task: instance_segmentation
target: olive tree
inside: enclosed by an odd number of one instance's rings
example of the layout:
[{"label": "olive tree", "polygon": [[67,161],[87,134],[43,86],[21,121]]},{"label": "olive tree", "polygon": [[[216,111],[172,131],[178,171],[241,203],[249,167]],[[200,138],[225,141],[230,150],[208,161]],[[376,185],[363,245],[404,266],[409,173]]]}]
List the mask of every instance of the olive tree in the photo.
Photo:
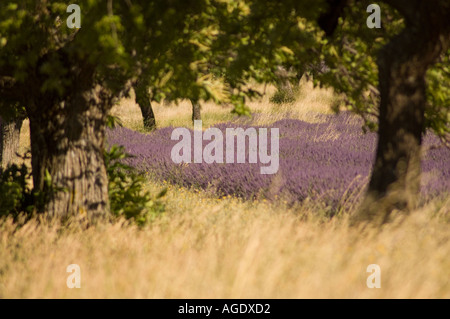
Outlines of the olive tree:
[{"label": "olive tree", "polygon": [[[0,72],[2,101],[6,95],[4,88],[8,87],[8,105],[2,104],[2,113],[12,109],[15,104],[23,105],[30,122],[30,131],[34,190],[48,195],[44,205],[39,209],[53,216],[86,215],[90,218],[109,215],[108,185],[103,155],[105,140],[105,126],[108,113],[115,101],[127,93],[132,84],[147,70],[153,75],[152,81],[155,87],[162,86],[168,75],[168,57],[178,65],[188,65],[194,61],[197,46],[188,40],[205,25],[200,21],[209,1],[79,1],[81,28],[70,28],[66,21],[72,12],[68,12],[66,3],[58,1],[3,1],[0,5]],[[203,90],[195,80],[195,70],[185,73],[184,90]],[[198,24],[187,24],[197,18]],[[182,52],[172,52],[176,47]]]}]

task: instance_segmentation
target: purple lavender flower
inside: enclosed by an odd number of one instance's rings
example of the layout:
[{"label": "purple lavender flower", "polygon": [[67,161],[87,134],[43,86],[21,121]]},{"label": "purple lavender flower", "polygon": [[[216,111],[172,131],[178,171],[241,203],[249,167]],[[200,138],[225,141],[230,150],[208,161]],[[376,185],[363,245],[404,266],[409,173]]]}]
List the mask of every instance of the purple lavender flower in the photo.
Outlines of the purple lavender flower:
[{"label": "purple lavender flower", "polygon": [[[280,134],[279,172],[273,175],[260,175],[261,163],[248,163],[248,146],[246,163],[201,164],[175,164],[171,159],[171,149],[178,142],[171,140],[172,127],[159,129],[149,134],[139,133],[126,128],[118,128],[108,131],[108,143],[122,145],[133,157],[126,160],[128,164],[143,172],[150,172],[154,177],[179,185],[204,189],[213,189],[219,196],[230,195],[241,197],[245,199],[264,198],[273,199],[279,196],[293,203],[303,201],[308,197],[336,210],[359,200],[367,184],[374,159],[377,137],[376,133],[362,133],[362,120],[346,111],[337,115],[324,115],[321,123],[310,123],[292,119],[283,119],[272,124],[269,128],[279,128]],[[443,146],[435,135],[428,133],[424,136],[423,149],[421,195],[424,201],[436,196],[449,194],[450,186],[450,150]],[[238,127],[247,128],[251,125],[231,122],[215,125],[225,134],[225,129]],[[210,142],[203,140],[203,147]]]}]

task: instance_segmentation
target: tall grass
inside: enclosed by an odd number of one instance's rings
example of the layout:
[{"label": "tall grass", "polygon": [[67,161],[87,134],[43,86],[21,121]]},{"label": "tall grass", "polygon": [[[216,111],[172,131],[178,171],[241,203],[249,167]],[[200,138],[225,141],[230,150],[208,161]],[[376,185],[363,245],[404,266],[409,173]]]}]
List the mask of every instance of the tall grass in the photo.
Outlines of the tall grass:
[{"label": "tall grass", "polygon": [[[288,104],[276,105],[270,102],[270,96],[274,94],[276,88],[272,86],[265,87],[261,85],[255,86],[255,89],[265,94],[260,98],[247,103],[253,113],[259,115],[255,117],[253,124],[258,125],[269,125],[288,116],[289,118],[312,122],[317,122],[322,120],[319,114],[330,114],[331,110],[330,106],[336,102],[336,97],[331,89],[327,89],[313,88],[312,83],[302,80],[300,84],[298,100],[293,103]],[[158,128],[172,126],[176,127],[183,126],[188,127],[192,126],[192,107],[191,102],[187,100],[182,100],[178,104],[172,103],[160,103],[152,102],[153,108],[156,120]],[[140,110],[138,106],[134,101],[133,92],[130,97],[123,100],[113,108],[112,114],[121,118],[124,125],[129,128],[140,131],[144,131]],[[214,124],[226,122],[233,120],[235,116],[231,114],[232,106],[224,106],[209,102],[201,102],[202,110],[202,119],[204,127],[208,127]]]},{"label": "tall grass", "polygon": [[[448,203],[434,203],[415,212],[408,219],[399,219],[380,230],[364,230],[349,228],[345,217],[326,220],[306,206],[291,208],[260,202],[249,203],[230,198],[212,199],[206,195],[172,187],[168,193],[166,214],[151,225],[141,229],[124,221],[108,224],[102,224],[83,230],[75,223],[64,227],[35,219],[20,227],[9,219],[0,221],[0,297],[5,298],[417,298],[450,298],[449,271],[450,267],[449,220]],[[70,264],[78,264],[81,269],[81,289],[69,289],[66,285],[67,276],[66,267]],[[381,268],[381,288],[370,289],[365,285],[369,275],[366,271],[368,264],[378,264]],[[150,184],[156,189],[158,185]]]}]

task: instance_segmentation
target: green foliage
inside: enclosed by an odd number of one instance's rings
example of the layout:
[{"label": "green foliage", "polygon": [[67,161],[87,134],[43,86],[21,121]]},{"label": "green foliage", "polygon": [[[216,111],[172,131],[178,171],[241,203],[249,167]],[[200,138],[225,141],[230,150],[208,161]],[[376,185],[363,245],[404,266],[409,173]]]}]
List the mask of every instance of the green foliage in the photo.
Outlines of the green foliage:
[{"label": "green foliage", "polygon": [[[276,81],[275,70],[279,65],[288,65],[303,73],[306,67],[325,60],[330,72],[313,74],[317,84],[329,86],[344,94],[347,108],[361,115],[377,115],[379,99],[376,58],[379,49],[405,26],[400,14],[381,2],[382,29],[370,29],[366,27],[367,7],[371,0],[357,1],[351,0],[332,39],[326,39],[316,23],[318,17],[326,8],[326,2],[313,0],[296,1],[292,0],[276,1],[237,0],[119,1],[81,0],[76,3],[81,6],[82,29],[68,29],[65,23],[67,3],[60,1],[39,2],[39,6],[32,0],[7,0],[0,3],[0,87],[2,78],[11,77],[18,83],[25,83],[30,80],[29,74],[40,76],[40,90],[63,97],[69,94],[78,79],[70,74],[78,71],[73,67],[88,65],[95,75],[95,79],[118,94],[129,80],[142,79],[147,82],[153,100],[159,101],[163,99],[176,100],[186,98],[197,100],[213,100],[217,102],[234,103],[236,114],[248,114],[245,102],[253,94],[244,88],[250,80],[260,83]],[[427,125],[441,135],[448,132],[448,81],[445,81],[448,67],[448,54],[429,72]],[[13,98],[5,110],[18,106]],[[366,117],[368,127],[376,128],[376,124]],[[280,102],[286,100],[280,94],[273,99]],[[18,94],[17,100],[22,100],[22,94]],[[231,87],[225,90],[224,82]],[[213,80],[208,74],[216,75]]]},{"label": "green foliage", "polygon": [[[24,213],[30,216],[34,213],[40,210],[49,199],[52,196],[58,192],[63,192],[68,190],[60,187],[56,187],[52,181],[52,177],[48,171],[48,170],[45,171],[44,182],[46,189],[44,193],[30,187],[32,184],[32,172],[24,162],[20,165],[12,164],[3,171],[0,170],[0,216],[5,215],[11,215],[16,218],[20,213]],[[29,158],[28,153],[23,156],[23,160]]]},{"label": "green foliage", "polygon": [[280,88],[270,97],[269,101],[275,104],[287,104],[295,102],[297,99],[298,89],[296,88]]},{"label": "green foliage", "polygon": [[450,135],[450,50],[441,57],[440,61],[429,70],[427,74],[427,98],[428,102],[425,114],[426,123],[426,127],[430,127],[436,134],[450,142],[449,133]]},{"label": "green foliage", "polygon": [[[123,216],[128,219],[132,219],[139,225],[147,224],[156,218],[164,212],[164,206],[160,199],[166,194],[166,188],[153,198],[148,191],[145,191],[145,177],[137,174],[133,168],[120,162],[127,157],[122,147],[114,146],[109,151],[105,151],[105,159],[109,182],[109,191],[111,210],[115,216]],[[37,206],[45,200],[44,195],[50,196],[54,191],[64,191],[63,189],[53,190],[45,194],[39,194],[30,187],[32,175],[25,163],[18,166],[15,163],[0,173],[0,216],[4,216],[9,215],[15,217],[24,212],[30,216],[35,211]],[[52,188],[51,176],[46,172],[45,182],[48,188]]]},{"label": "green foliage", "polygon": [[2,172],[0,172],[0,216],[12,215],[13,217],[17,217],[22,212],[26,212],[31,213],[33,210],[33,198],[32,191],[29,186],[30,174],[26,165],[24,163],[20,166],[13,164]]},{"label": "green foliage", "polygon": [[164,212],[164,206],[160,199],[166,194],[166,189],[160,192],[157,196],[153,198],[148,191],[145,190],[145,177],[139,174],[131,167],[121,162],[129,156],[124,151],[123,147],[114,145],[110,149],[105,151],[105,162],[107,170],[109,182],[109,195],[111,212],[116,216],[123,216],[128,219],[133,219],[139,225],[144,225],[152,221]]},{"label": "green foliage", "polygon": [[339,18],[339,24],[331,39],[321,38],[321,60],[325,61],[329,72],[316,72],[314,79],[316,85],[333,87],[335,91],[342,95],[344,104],[347,109],[362,116],[365,121],[365,127],[374,131],[377,127],[376,118],[378,114],[379,102],[377,56],[380,49],[396,34],[400,32],[403,27],[403,21],[396,11],[381,3],[381,29],[369,29],[366,25],[366,19],[368,15],[365,11],[368,5],[372,3],[370,0],[352,1],[343,14],[344,18]]},{"label": "green foliage", "polygon": [[[400,33],[405,26],[404,20],[398,12],[383,3],[379,4],[381,8],[381,29],[368,29],[364,20],[368,17],[364,10],[373,2],[369,0],[359,1],[352,0],[339,22],[339,26],[331,39],[322,39],[321,59],[325,61],[329,69],[329,72],[315,74],[315,84],[333,87],[339,93],[343,94],[344,104],[347,109],[360,115],[365,119],[365,129],[376,130],[378,126],[377,120],[380,98],[378,87],[378,74],[377,57],[380,49],[396,35]],[[432,66],[428,72],[426,80],[427,84],[427,107],[425,112],[426,122],[426,128],[431,128],[438,136],[447,137],[450,132],[450,70],[449,51],[441,57],[439,62]]]},{"label": "green foliage", "polygon": [[301,73],[307,64],[317,62],[318,55],[310,49],[318,46],[317,28],[314,27],[314,22],[320,12],[324,1],[227,1],[221,4],[216,14],[219,27],[218,35],[211,48],[211,52],[217,52],[213,58],[214,66],[234,90],[232,94],[244,97],[244,102],[240,99],[232,98],[236,113],[240,114],[244,108],[241,104],[255,96],[254,92],[245,89],[249,82],[264,83],[278,83],[277,71],[278,66],[286,65]]},{"label": "green foliage", "polygon": [[[368,0],[359,1],[351,0],[332,38],[328,40],[317,24],[317,19],[326,9],[325,0],[172,0],[143,0],[123,1],[77,0],[81,10],[81,29],[69,29],[66,25],[68,3],[63,1],[1,0],[0,8],[0,115],[9,118],[29,116],[37,125],[46,125],[58,115],[51,112],[51,105],[67,105],[69,115],[76,111],[72,103],[62,104],[71,100],[75,93],[82,97],[83,91],[98,87],[106,88],[107,95],[100,103],[119,97],[138,79],[145,82],[153,100],[170,99],[213,100],[218,103],[233,103],[235,114],[250,115],[246,102],[259,94],[248,88],[248,83],[277,83],[276,71],[279,66],[287,66],[300,73],[324,61],[329,70],[325,72],[311,70],[316,84],[332,87],[343,96],[347,108],[365,117],[367,128],[376,129],[376,123],[371,115],[377,116],[379,104],[377,58],[378,51],[404,27],[404,21],[398,13],[388,6],[381,4],[382,29],[367,29],[366,24]],[[121,166],[119,151],[105,154],[113,182],[110,190],[112,207],[116,214],[134,217],[140,224],[148,219],[148,211],[158,211],[156,202],[141,191],[142,181],[139,176],[124,173],[130,170]],[[427,74],[427,95],[426,124],[442,137],[449,134],[450,63],[448,53]],[[19,193],[30,192],[14,181],[23,175],[17,172],[5,178],[4,183],[8,183],[9,205],[15,208],[21,201]],[[284,91],[272,100],[283,102],[291,99]],[[108,126],[113,126],[117,121],[109,117],[107,121]],[[104,103],[105,118],[111,103]],[[46,181],[51,184],[51,176],[47,176]]]},{"label": "green foliage", "polygon": [[245,103],[245,98],[244,94],[240,94],[242,95],[233,95],[231,98],[231,100],[234,106],[234,108],[232,111],[233,114],[236,114],[242,116],[251,116],[251,112],[249,108]]},{"label": "green foliage", "polygon": [[123,125],[122,121],[119,117],[109,114],[108,113],[106,120],[106,127],[112,129],[116,127],[123,127]]}]

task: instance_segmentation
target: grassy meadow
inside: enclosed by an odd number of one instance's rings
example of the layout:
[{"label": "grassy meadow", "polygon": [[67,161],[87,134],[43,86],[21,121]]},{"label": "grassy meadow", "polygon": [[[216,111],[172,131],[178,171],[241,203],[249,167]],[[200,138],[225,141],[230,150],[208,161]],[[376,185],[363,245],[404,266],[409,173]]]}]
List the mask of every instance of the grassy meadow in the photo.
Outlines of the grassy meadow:
[{"label": "grassy meadow", "polygon": [[[310,201],[291,206],[282,201],[246,201],[229,196],[219,198],[206,191],[194,190],[171,185],[148,178],[146,187],[154,194],[167,187],[168,193],[163,199],[166,209],[165,213],[150,224],[141,228],[125,220],[99,224],[85,229],[75,222],[64,225],[37,217],[25,223],[14,223],[11,218],[0,219],[0,298],[450,298],[450,198],[433,201],[406,217],[400,216],[379,229],[349,227],[348,213],[329,218]],[[303,83],[297,102],[277,107],[268,100],[275,88],[266,87],[266,95],[250,104],[253,112],[261,114],[257,118],[258,124],[269,124],[286,117],[313,122],[319,120],[318,114],[330,113],[330,107],[336,98],[331,91],[315,89],[308,83]],[[191,106],[189,101],[183,101],[178,106],[153,103],[158,127],[173,126],[191,126]],[[132,98],[123,100],[113,110],[113,114],[121,118],[123,125],[134,130],[143,131],[140,111]],[[229,108],[205,102],[202,106],[203,127],[234,120]],[[81,289],[69,289],[65,283],[70,274],[65,271],[69,264],[78,264],[81,269]],[[381,288],[367,288],[366,281],[369,274],[366,269],[371,264],[378,264],[381,269]],[[29,147],[29,130],[25,122],[21,138],[21,153]]]}]

